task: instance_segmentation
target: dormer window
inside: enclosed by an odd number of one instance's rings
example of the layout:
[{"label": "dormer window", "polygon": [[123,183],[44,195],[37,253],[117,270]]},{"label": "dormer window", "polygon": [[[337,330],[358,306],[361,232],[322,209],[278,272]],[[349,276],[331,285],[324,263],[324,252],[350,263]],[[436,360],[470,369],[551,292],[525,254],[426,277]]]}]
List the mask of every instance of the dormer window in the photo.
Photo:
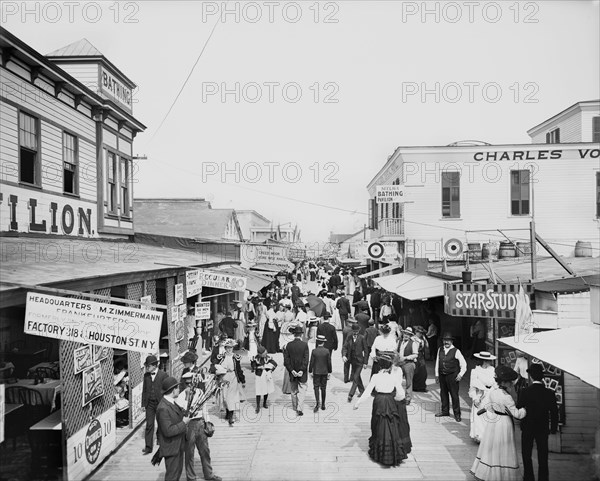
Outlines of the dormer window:
[{"label": "dormer window", "polygon": [[556,144],[560,143],[560,130],[561,129],[557,128],[546,134],[546,143],[549,144]]}]

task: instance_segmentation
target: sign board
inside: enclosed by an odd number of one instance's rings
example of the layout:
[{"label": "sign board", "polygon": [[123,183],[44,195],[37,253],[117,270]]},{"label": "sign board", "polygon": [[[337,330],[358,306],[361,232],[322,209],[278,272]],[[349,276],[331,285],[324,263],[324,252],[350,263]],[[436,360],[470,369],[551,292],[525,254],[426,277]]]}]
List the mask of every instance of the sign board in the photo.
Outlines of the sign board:
[{"label": "sign board", "polygon": [[376,204],[391,203],[402,203],[406,201],[405,196],[405,185],[377,185],[376,188]]},{"label": "sign board", "polygon": [[200,294],[202,291],[202,285],[200,281],[200,274],[198,270],[186,271],[186,297],[188,298]]},{"label": "sign board", "polygon": [[207,302],[196,302],[195,305],[195,319],[199,320],[202,319],[210,319],[210,301],[205,301]]},{"label": "sign board", "polygon": [[99,76],[100,94],[104,97],[113,100],[129,113],[132,113],[132,90],[114,75],[101,65],[100,64]]},{"label": "sign board", "polygon": [[172,306],[171,307],[171,322],[175,322],[179,320],[179,307],[176,305]]},{"label": "sign board", "polygon": [[174,287],[174,304],[177,305],[183,304],[185,302],[184,293],[184,285],[182,284],[176,284]]},{"label": "sign board", "polygon": [[141,304],[140,308],[145,310],[149,310],[151,309],[150,305],[152,302],[152,297],[151,295],[147,295],[140,298],[140,302]]},{"label": "sign board", "polygon": [[90,368],[94,364],[93,349],[93,345],[85,345],[84,347],[78,348],[74,350],[74,374],[77,374],[81,372]]},{"label": "sign board", "polygon": [[257,264],[266,264],[279,267],[283,270],[295,267],[288,259],[291,254],[291,249],[286,246],[242,244],[240,253],[242,266],[246,267],[250,267]]},{"label": "sign board", "polygon": [[200,270],[200,278],[202,286],[221,289],[245,292],[247,280],[245,277],[239,277],[224,273],[220,273],[212,271]]},{"label": "sign board", "polygon": [[88,403],[104,394],[104,386],[103,384],[101,367],[99,362],[87,370],[83,372],[82,401],[82,406],[88,405]]},{"label": "sign board", "polygon": [[179,320],[183,322],[187,316],[187,304],[185,303],[178,306],[179,310],[179,314],[178,319]]},{"label": "sign board", "polygon": [[154,351],[158,349],[162,318],[162,312],[144,310],[127,306],[120,306],[80,299],[68,298],[28,292],[27,295],[24,325],[24,333],[39,336],[141,352]]},{"label": "sign board", "polygon": [[[445,283],[444,312],[452,316],[509,319],[514,319],[519,288],[519,284],[497,284],[457,283]],[[534,292],[531,284],[523,284],[526,294]]]},{"label": "sign board", "polygon": [[66,479],[83,479],[93,471],[116,447],[115,407],[113,406],[92,421],[67,439],[67,472]]}]

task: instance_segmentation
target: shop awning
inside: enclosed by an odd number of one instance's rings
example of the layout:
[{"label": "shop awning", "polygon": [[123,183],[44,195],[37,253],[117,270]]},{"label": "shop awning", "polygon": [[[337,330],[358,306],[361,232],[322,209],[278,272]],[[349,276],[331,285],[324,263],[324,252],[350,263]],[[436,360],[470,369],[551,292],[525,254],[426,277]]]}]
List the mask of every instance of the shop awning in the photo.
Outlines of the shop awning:
[{"label": "shop awning", "polygon": [[281,265],[269,264],[260,263],[252,266],[251,268],[257,270],[269,271],[275,273],[277,273],[290,270],[290,268],[286,266]]},{"label": "shop awning", "polygon": [[600,343],[600,325],[587,325],[553,330],[536,333],[526,339],[514,336],[497,339],[498,341],[510,346],[536,358],[549,363],[571,374],[586,383],[600,389],[600,355],[598,347]]},{"label": "shop awning", "polygon": [[264,287],[271,283],[273,280],[272,278],[261,274],[257,272],[253,272],[244,268],[233,266],[229,266],[227,267],[219,268],[218,271],[241,277],[247,278],[246,289],[253,292],[258,292]]},{"label": "shop awning", "polygon": [[435,297],[440,297],[444,295],[444,281],[441,279],[425,275],[408,272],[372,279],[384,289],[409,300],[417,300]]},{"label": "shop awning", "polygon": [[388,272],[394,269],[395,268],[399,268],[402,266],[394,265],[389,265],[384,267],[374,270],[370,272],[359,275],[359,279],[360,277],[362,279],[367,278]]}]

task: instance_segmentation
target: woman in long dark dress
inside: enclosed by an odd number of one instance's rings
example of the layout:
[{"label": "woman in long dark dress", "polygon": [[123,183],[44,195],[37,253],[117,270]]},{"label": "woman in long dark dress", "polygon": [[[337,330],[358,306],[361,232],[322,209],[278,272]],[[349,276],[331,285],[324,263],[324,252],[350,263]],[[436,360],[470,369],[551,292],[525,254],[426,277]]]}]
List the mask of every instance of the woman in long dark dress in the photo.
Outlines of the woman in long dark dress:
[{"label": "woman in long dark dress", "polygon": [[424,335],[426,331],[422,326],[415,326],[415,332],[416,332],[414,340],[415,340],[419,343],[418,356],[416,362],[416,366],[413,378],[413,391],[420,392],[426,392],[427,390],[426,386],[427,374],[427,370],[425,361],[427,345]]},{"label": "woman in long dark dress", "polygon": [[369,394],[374,393],[371,422],[371,435],[369,439],[369,455],[374,461],[387,466],[397,466],[408,457],[403,445],[402,434],[400,429],[401,417],[396,400],[404,400],[404,390],[401,384],[401,378],[391,373],[393,357],[384,355],[378,358],[380,371],[372,377],[363,394],[354,405],[354,409],[358,409],[359,405],[366,399],[370,398]]},{"label": "woman in long dark dress", "polygon": [[266,348],[268,353],[271,354],[277,353],[279,349],[279,339],[280,335],[278,321],[277,323],[276,313],[274,309],[275,306],[272,303],[266,314],[267,318],[263,331],[262,341],[261,344]]}]

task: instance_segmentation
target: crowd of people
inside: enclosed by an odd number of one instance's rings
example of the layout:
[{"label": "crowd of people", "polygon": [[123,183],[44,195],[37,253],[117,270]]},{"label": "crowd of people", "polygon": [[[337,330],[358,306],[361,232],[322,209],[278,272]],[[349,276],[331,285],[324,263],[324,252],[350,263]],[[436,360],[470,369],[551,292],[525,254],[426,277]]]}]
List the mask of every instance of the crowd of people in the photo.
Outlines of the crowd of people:
[{"label": "crowd of people", "polygon": [[[411,306],[404,312],[393,296],[369,284],[351,271],[336,269],[328,272],[324,266],[301,264],[284,285],[275,286],[249,298],[243,319],[227,311],[219,320],[210,355],[210,371],[221,376],[224,383],[217,402],[230,427],[235,424],[240,403],[246,399],[246,378],[239,349],[247,349],[250,373],[254,377],[256,414],[269,407],[269,396],[275,392],[274,371],[282,370],[282,393],[290,395],[293,412],[299,417],[304,415],[308,385],[311,378],[314,395],[313,412],[326,409],[327,387],[332,371],[332,356],[340,349],[344,382],[349,384],[347,399],[357,409],[373,396],[368,454],[375,461],[386,466],[398,466],[413,449],[407,410],[417,392],[428,392],[426,359],[433,360],[434,378],[440,389],[441,408],[436,417],[453,416],[458,423],[462,421],[458,386],[468,370],[467,359],[474,358],[478,365],[471,370],[468,394],[472,401],[470,417],[470,436],[480,447],[470,472],[479,480],[515,480],[520,476],[514,432],[514,419],[522,419],[522,455],[526,480],[534,480],[531,458],[533,442],[537,444],[540,481],[548,480],[548,432],[556,431],[557,411],[554,395],[542,385],[539,364],[494,367],[495,356],[481,348],[481,323],[475,323],[470,331],[472,342],[466,356],[454,345],[454,336],[447,332],[439,336],[439,318],[429,309],[421,320]],[[185,396],[185,375],[197,371],[197,354],[189,351],[184,357],[184,375],[179,382],[155,370],[157,360],[151,356],[146,360],[148,372],[144,381],[143,402],[147,413],[145,454],[152,451],[154,418],[158,418],[159,437],[181,436],[181,460],[167,462],[167,479],[178,479],[185,465],[188,481],[196,480],[193,463],[195,449],[199,451],[205,479],[220,480],[212,471],[208,441],[204,428],[209,419],[207,411],[195,424],[170,405],[163,409],[171,425],[160,421],[161,404]],[[318,283],[318,293],[309,292],[304,282]],[[368,383],[363,380],[364,369],[371,367]],[[274,360],[277,353],[283,354],[283,367]],[[308,341],[315,344],[311,352]],[[527,388],[528,378],[534,383]]]}]

